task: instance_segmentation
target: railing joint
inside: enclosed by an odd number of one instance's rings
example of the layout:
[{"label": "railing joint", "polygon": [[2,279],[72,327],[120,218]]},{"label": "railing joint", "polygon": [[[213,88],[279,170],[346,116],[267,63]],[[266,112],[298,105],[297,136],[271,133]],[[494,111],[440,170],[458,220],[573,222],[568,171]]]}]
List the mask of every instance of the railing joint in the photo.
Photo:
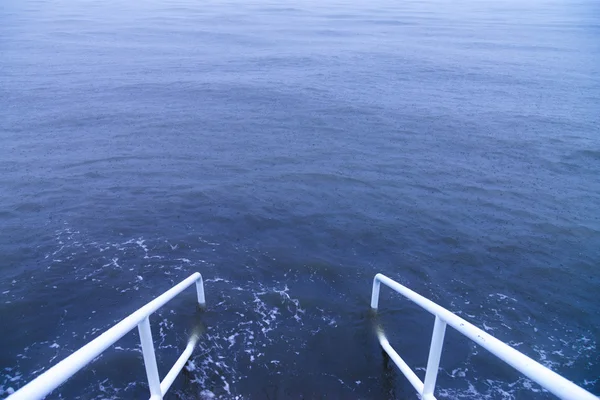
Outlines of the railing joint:
[{"label": "railing joint", "polygon": [[378,331],[379,340],[382,347],[412,384],[424,400],[435,400],[434,393],[436,381],[438,373],[446,326],[450,325],[460,333],[486,349],[494,355],[562,399],[575,400],[599,400],[596,396],[504,343],[480,329],[453,313],[384,275],[379,273],[374,276],[371,300],[371,308],[377,311],[381,282],[435,316],[435,320],[425,378],[423,384],[406,364],[389,344],[382,331]]}]

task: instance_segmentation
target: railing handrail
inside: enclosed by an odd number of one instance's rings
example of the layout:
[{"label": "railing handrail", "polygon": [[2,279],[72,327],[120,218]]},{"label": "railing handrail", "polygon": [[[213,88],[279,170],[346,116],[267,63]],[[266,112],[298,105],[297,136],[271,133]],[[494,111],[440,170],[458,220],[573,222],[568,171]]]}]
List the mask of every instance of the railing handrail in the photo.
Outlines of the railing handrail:
[{"label": "railing handrail", "polygon": [[432,314],[436,316],[433,332],[425,378],[423,383],[398,354],[392,348],[382,332],[378,333],[380,343],[386,352],[412,384],[424,400],[431,400],[435,399],[433,394],[439,366],[446,325],[450,325],[462,334],[486,349],[546,389],[560,398],[572,400],[599,400],[594,395],[485,332],[455,314],[382,274],[377,273],[374,278],[371,301],[371,309],[378,309],[380,285],[382,283],[407,298]]},{"label": "railing handrail", "polygon": [[191,354],[194,346],[198,339],[197,336],[192,337],[183,353],[169,372],[161,384],[158,377],[158,373],[149,323],[149,316],[191,285],[196,283],[197,299],[199,306],[205,306],[204,286],[201,274],[197,272],[134,312],[93,340],[42,374],[7,398],[7,400],[23,400],[42,399],[102,353],[108,348],[137,326],[139,330],[142,344],[142,350],[152,399],[161,399],[169,388]]}]

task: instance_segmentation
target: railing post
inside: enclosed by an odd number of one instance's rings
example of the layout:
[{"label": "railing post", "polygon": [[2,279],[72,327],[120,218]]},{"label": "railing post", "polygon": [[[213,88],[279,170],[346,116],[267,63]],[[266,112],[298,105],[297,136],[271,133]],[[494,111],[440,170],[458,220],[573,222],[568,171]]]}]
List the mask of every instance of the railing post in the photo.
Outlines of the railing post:
[{"label": "railing post", "polygon": [[138,327],[141,343],[143,356],[150,392],[150,400],[161,400],[163,399],[160,387],[160,381],[154,348],[150,326],[149,317],[147,316],[139,323]]},{"label": "railing post", "polygon": [[200,276],[196,281],[196,285],[198,304],[202,307],[204,307],[206,303],[205,299],[205,295],[203,281],[201,274]]},{"label": "railing post", "polygon": [[423,399],[427,400],[433,397],[437,377],[438,373],[446,327],[446,324],[440,317],[436,316],[432,336],[425,378],[423,391],[422,395]]},{"label": "railing post", "polygon": [[380,289],[381,284],[378,278],[379,274],[378,274],[374,277],[372,291],[371,303],[371,307],[373,310],[377,310],[378,308],[379,297]]}]

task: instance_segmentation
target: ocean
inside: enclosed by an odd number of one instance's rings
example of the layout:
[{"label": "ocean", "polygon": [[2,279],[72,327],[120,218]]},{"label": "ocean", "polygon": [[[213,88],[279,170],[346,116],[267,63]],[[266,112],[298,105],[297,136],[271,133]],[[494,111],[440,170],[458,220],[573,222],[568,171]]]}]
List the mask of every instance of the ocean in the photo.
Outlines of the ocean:
[{"label": "ocean", "polygon": [[[145,303],[196,271],[205,278],[207,309],[198,311],[190,289],[151,317],[159,369],[163,377],[183,349],[191,332],[202,332],[197,349],[165,399],[418,399],[403,375],[384,360],[374,332],[380,324],[392,344],[423,379],[434,317],[384,287],[377,317],[369,308],[372,278],[379,271],[420,293],[592,392],[600,396],[600,4],[595,0],[420,0],[239,1],[3,0],[0,10],[0,396],[5,397]],[[450,328],[447,332],[436,392],[437,399],[552,399],[550,394]],[[127,399],[149,397],[138,336],[135,330],[49,396],[53,399]]]}]

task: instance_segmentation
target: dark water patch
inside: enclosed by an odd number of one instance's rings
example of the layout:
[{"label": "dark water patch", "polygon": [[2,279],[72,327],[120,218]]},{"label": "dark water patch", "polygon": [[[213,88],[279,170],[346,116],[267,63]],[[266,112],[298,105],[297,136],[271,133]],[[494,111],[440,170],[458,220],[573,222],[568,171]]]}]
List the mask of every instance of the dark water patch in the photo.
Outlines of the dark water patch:
[{"label": "dark water patch", "polygon": [[362,19],[356,22],[363,23],[369,25],[374,25],[395,26],[408,26],[417,25],[415,24],[417,23],[400,20],[388,19]]},{"label": "dark water patch", "polygon": [[567,157],[567,159],[572,160],[578,159],[582,158],[594,161],[600,161],[600,150],[587,149],[585,150],[580,150],[573,153]]}]

